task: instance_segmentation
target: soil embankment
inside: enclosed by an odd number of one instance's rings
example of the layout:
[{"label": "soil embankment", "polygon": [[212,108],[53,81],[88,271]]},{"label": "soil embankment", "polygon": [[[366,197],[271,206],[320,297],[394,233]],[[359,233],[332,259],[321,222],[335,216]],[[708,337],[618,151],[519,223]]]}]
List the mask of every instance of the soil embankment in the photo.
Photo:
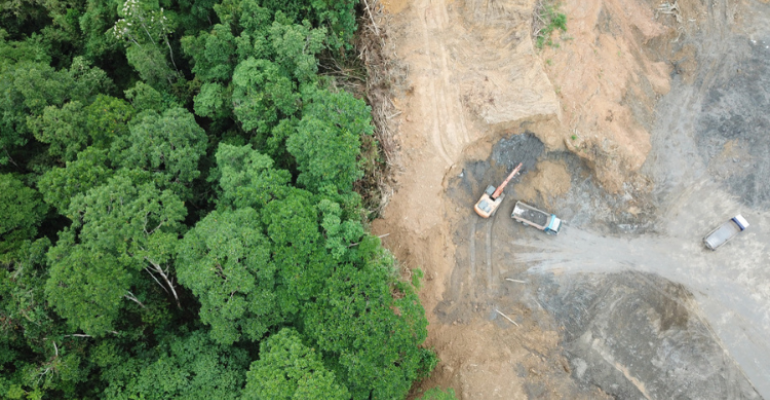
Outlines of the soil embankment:
[{"label": "soil embankment", "polygon": [[[756,398],[760,397],[727,352],[748,350],[725,347],[719,338],[731,336],[725,326],[710,327],[717,312],[745,305],[707,298],[698,290],[730,291],[734,286],[719,286],[697,274],[717,267],[696,248],[704,222],[693,215],[683,216],[687,235],[672,229],[671,217],[687,214],[683,207],[705,211],[692,203],[697,196],[709,204],[734,204],[719,195],[704,194],[703,169],[687,157],[690,152],[724,175],[722,186],[739,196],[749,190],[752,204],[763,204],[769,186],[752,182],[751,168],[736,168],[737,160],[765,167],[758,157],[762,146],[749,147],[759,136],[724,134],[724,118],[709,122],[708,115],[718,117],[731,105],[740,104],[746,93],[738,91],[731,100],[701,102],[733,65],[722,65],[715,76],[707,60],[718,59],[723,39],[735,34],[736,15],[757,15],[726,0],[705,6],[691,0],[661,4],[637,0],[565,0],[560,11],[568,15],[568,32],[552,37],[559,47],[536,50],[530,37],[535,1],[425,0],[390,0],[383,2],[388,13],[391,56],[408,74],[395,85],[392,101],[399,113],[389,121],[400,150],[394,160],[397,186],[383,217],[372,225],[377,234],[391,234],[383,240],[407,269],[422,268],[426,276],[421,296],[430,320],[428,345],[436,349],[442,361],[427,386],[452,386],[463,399],[559,398],[674,398],[687,391],[688,398]],[[486,184],[497,184],[517,162],[524,162],[526,173],[505,190],[511,198],[526,200],[566,218],[570,225],[557,241],[509,222],[509,200],[494,219],[480,220],[471,209]],[[702,119],[692,107],[659,118],[658,101],[670,107],[712,105],[713,110]],[[770,299],[760,286],[737,287],[748,298]],[[740,65],[753,65],[753,79],[762,74],[762,55]],[[707,135],[689,145],[693,126],[702,126]],[[698,216],[716,219],[725,217],[711,210]],[[725,264],[733,270],[757,277],[737,265]],[[762,375],[761,364],[747,374]],[[676,135],[666,133],[671,126],[679,128]],[[764,250],[756,248],[752,255],[761,257]],[[731,177],[746,177],[735,184]]]}]

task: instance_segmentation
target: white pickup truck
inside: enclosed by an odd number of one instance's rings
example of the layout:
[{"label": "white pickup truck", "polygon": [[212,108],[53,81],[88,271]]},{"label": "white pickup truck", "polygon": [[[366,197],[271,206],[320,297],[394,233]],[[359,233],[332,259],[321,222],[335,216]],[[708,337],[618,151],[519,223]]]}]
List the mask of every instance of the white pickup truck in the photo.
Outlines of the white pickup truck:
[{"label": "white pickup truck", "polygon": [[748,228],[749,224],[741,215],[737,215],[719,226],[704,237],[704,243],[706,247],[712,250],[715,250],[729,241],[739,233]]},{"label": "white pickup truck", "polygon": [[552,214],[547,213],[524,203],[518,200],[511,215],[511,218],[522,223],[536,228],[543,231],[548,234],[557,235],[562,225],[562,220]]}]

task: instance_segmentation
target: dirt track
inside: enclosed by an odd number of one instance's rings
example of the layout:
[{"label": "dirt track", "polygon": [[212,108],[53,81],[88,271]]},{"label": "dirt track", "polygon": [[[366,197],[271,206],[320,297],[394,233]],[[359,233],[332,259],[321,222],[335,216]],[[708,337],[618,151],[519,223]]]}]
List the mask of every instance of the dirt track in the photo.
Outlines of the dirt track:
[{"label": "dirt track", "polygon": [[[529,1],[391,1],[391,31],[396,58],[409,72],[393,100],[401,114],[393,121],[401,147],[397,190],[375,232],[391,234],[383,241],[408,268],[420,267],[427,273],[422,298],[429,315],[429,345],[436,347],[442,362],[427,386],[453,386],[464,399],[559,398],[749,398],[770,397],[770,349],[764,340],[770,332],[770,272],[763,267],[770,235],[770,162],[767,135],[770,79],[766,4],[716,1],[708,8],[683,0],[673,12],[661,13],[658,3],[623,1],[565,2],[564,9],[572,18],[569,38],[558,48],[535,53],[528,35],[533,4]],[[514,199],[524,199],[571,221],[557,239],[512,223],[508,216]],[[489,182],[499,182],[516,162],[524,162],[527,173],[506,191],[509,197],[495,219],[482,220],[472,214],[471,206]],[[718,252],[705,252],[699,242],[704,232],[738,211],[751,220],[750,230]]]}]

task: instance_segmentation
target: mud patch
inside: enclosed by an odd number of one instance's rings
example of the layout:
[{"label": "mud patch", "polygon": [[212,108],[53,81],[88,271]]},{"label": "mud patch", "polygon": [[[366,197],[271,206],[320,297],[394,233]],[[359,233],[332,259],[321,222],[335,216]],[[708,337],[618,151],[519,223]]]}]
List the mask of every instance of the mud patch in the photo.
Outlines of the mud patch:
[{"label": "mud patch", "polygon": [[759,395],[716,339],[708,324],[690,310],[695,309],[691,294],[684,287],[654,275],[630,272],[609,274],[575,274],[567,276],[545,276],[537,295],[538,300],[563,329],[564,354],[570,361],[573,379],[588,387],[598,386],[605,392],[619,399],[670,399],[674,398],[697,399],[760,399]]},{"label": "mud patch", "polygon": [[550,209],[552,199],[561,197],[569,191],[571,187],[571,176],[567,169],[566,163],[562,161],[546,160],[539,164],[533,174],[528,175],[522,184],[518,191],[521,196],[522,200],[532,203],[538,202],[542,202]]},{"label": "mud patch", "polygon": [[709,172],[731,192],[739,196],[740,201],[748,206],[760,209],[770,209],[770,122],[770,38],[755,40],[746,38],[737,38],[731,44],[731,52],[710,72],[715,77],[708,87],[708,92],[703,104],[696,132],[696,143],[701,154],[708,164]]},{"label": "mud patch", "polygon": [[[446,324],[469,323],[481,313],[494,310],[500,296],[507,296],[512,288],[504,284],[505,278],[523,273],[529,266],[513,262],[516,250],[510,242],[517,239],[543,241],[556,240],[533,228],[514,223],[510,216],[516,200],[523,200],[536,207],[560,217],[570,225],[564,229],[588,228],[608,234],[623,234],[643,232],[653,226],[654,205],[643,194],[619,196],[606,193],[593,179],[589,169],[581,159],[569,152],[546,152],[543,144],[534,134],[526,133],[503,138],[493,146],[490,156],[485,160],[471,160],[466,162],[461,173],[448,179],[446,191],[454,210],[455,219],[450,220],[456,250],[454,256],[455,262],[446,291],[434,311],[439,320]],[[506,197],[494,217],[485,220],[477,216],[469,205],[474,204],[488,185],[498,185],[520,161],[523,165],[522,173],[511,181],[504,191]],[[513,304],[517,309],[517,316],[528,312],[527,307]]]},{"label": "mud patch", "polygon": [[[509,168],[519,162],[524,162],[524,174],[505,190],[517,200],[524,200],[539,208],[556,213],[572,226],[584,228],[589,227],[610,233],[645,232],[654,229],[656,205],[649,193],[649,184],[642,176],[636,176],[621,186],[621,194],[607,193],[598,182],[589,163],[572,153],[563,151],[545,152],[536,138],[528,134],[501,139],[493,148],[491,157],[485,162],[475,163],[475,168],[490,171],[483,175],[476,174],[472,179],[487,179],[483,181],[476,180],[473,182],[490,182],[489,179],[500,180],[505,176],[506,170],[500,170],[497,165],[504,165]],[[468,181],[457,184],[469,186]],[[512,209],[514,201],[508,205]]]}]

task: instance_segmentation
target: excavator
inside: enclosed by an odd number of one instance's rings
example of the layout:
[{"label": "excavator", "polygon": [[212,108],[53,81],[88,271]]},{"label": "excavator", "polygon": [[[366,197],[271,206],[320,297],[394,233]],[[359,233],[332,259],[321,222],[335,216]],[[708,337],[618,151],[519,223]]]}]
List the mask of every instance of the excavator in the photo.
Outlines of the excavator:
[{"label": "excavator", "polygon": [[492,185],[488,186],[484,193],[474,207],[476,213],[483,218],[488,218],[495,214],[495,213],[505,197],[503,191],[506,186],[515,175],[518,174],[523,164],[519,163],[503,182],[500,186],[496,188]]}]

